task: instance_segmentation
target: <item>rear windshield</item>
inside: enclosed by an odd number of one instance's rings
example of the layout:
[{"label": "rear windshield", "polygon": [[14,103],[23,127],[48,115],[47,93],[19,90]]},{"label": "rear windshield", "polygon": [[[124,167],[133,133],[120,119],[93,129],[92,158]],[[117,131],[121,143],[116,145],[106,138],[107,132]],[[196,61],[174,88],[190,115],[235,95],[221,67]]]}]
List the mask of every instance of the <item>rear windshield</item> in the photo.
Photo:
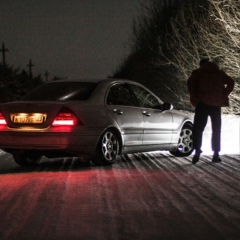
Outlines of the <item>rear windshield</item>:
[{"label": "rear windshield", "polygon": [[92,82],[54,82],[50,83],[44,84],[36,88],[21,98],[21,100],[28,101],[33,101],[37,100],[46,101],[56,100],[60,101],[79,100],[86,100],[89,98],[93,91],[96,87],[98,83]]}]

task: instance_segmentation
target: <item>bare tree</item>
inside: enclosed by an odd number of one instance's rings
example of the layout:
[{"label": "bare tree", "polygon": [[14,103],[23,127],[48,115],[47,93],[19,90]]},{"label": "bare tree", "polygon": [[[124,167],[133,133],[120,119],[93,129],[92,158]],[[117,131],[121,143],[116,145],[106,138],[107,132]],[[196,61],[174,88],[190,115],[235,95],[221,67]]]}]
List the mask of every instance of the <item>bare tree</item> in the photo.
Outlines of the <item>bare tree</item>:
[{"label": "bare tree", "polygon": [[236,79],[235,89],[232,95],[230,96],[234,110],[239,112],[240,102],[240,55],[239,57],[240,51],[240,4],[239,0],[210,0],[211,6],[211,13],[210,11],[211,16],[223,29],[225,34],[222,36],[222,40],[224,49],[224,53],[221,57],[221,61],[220,62],[222,67],[232,76]]},{"label": "bare tree", "polygon": [[155,71],[158,70],[153,64],[154,60],[158,55],[158,36],[165,36],[164,32],[166,32],[167,26],[167,21],[170,25],[171,14],[171,10],[172,0],[146,0],[141,6],[139,10],[139,16],[133,22],[132,33],[130,37],[129,43],[131,52],[126,58],[123,62],[116,70],[113,77],[122,78],[129,78],[134,80],[143,81],[147,77],[155,75]]},{"label": "bare tree", "polygon": [[231,108],[224,108],[224,113],[239,113],[240,103],[240,63],[239,59],[240,47],[240,0],[148,0],[142,7],[139,18],[135,20],[133,27],[131,42],[131,46],[132,52],[126,60],[118,69],[115,76],[120,77],[125,77],[145,83],[153,84],[155,88],[163,94],[162,85],[168,90],[168,94],[176,96],[175,105],[180,103],[180,107],[188,108],[189,99],[186,89],[186,81],[194,69],[199,67],[199,60],[206,57],[218,63],[220,67],[228,73],[235,81],[235,87],[233,92],[230,96]]},{"label": "bare tree", "polygon": [[168,65],[173,66],[177,71],[177,78],[181,81],[185,81],[190,75],[193,69],[197,68],[199,65],[199,60],[204,57],[207,57],[212,60],[217,62],[228,74],[234,78],[236,83],[234,91],[230,96],[231,107],[224,109],[224,112],[232,113],[239,112],[240,103],[240,99],[239,95],[240,91],[239,73],[240,69],[239,63],[240,43],[240,10],[240,4],[239,0],[204,0],[202,1],[187,1],[183,4],[180,5],[177,15],[171,21],[171,27],[169,32],[168,30],[166,45],[162,48],[161,37],[160,35],[159,39],[158,58],[155,59],[155,66],[158,68]]}]

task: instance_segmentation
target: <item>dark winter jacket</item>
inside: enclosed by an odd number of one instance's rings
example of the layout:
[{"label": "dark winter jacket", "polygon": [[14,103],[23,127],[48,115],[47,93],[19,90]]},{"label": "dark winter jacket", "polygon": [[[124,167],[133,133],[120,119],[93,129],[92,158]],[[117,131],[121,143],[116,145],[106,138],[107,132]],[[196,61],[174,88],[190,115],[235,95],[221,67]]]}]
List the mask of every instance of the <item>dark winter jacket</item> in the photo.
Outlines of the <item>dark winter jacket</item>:
[{"label": "dark winter jacket", "polygon": [[218,106],[220,107],[229,106],[229,102],[228,97],[232,91],[234,86],[234,82],[232,78],[227,75],[224,71],[220,70],[216,64],[212,62],[206,62],[200,68],[193,71],[190,77],[187,82],[188,88],[190,95],[190,100],[193,106],[196,106],[199,101],[208,105],[213,106]]}]

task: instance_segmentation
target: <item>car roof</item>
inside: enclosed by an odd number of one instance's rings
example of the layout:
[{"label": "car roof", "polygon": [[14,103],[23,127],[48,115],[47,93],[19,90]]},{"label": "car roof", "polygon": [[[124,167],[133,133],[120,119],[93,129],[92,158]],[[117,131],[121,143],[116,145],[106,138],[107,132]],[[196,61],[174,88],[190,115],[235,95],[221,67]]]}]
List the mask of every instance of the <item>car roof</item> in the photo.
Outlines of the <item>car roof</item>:
[{"label": "car roof", "polygon": [[122,79],[108,78],[105,78],[101,79],[67,79],[57,80],[49,82],[46,83],[62,82],[90,82],[94,83],[105,82],[126,82],[138,84],[137,82],[130,80],[126,79]]},{"label": "car roof", "polygon": [[96,83],[105,80],[103,79],[59,79],[61,80],[57,80],[48,82],[48,83],[59,82],[96,82]]}]

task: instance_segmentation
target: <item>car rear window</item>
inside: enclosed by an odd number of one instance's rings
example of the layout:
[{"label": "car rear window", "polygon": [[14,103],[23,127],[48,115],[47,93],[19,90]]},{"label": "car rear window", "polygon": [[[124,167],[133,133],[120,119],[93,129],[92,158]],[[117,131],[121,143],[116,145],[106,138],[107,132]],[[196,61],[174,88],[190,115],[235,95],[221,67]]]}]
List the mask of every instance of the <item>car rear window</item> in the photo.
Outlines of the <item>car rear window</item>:
[{"label": "car rear window", "polygon": [[96,87],[98,83],[92,82],[51,82],[53,83],[48,83],[41,85],[21,98],[21,100],[28,101],[33,101],[37,100],[46,101],[50,101],[54,100],[61,101],[66,101],[73,100],[71,101],[80,100],[87,100],[90,96]]}]

